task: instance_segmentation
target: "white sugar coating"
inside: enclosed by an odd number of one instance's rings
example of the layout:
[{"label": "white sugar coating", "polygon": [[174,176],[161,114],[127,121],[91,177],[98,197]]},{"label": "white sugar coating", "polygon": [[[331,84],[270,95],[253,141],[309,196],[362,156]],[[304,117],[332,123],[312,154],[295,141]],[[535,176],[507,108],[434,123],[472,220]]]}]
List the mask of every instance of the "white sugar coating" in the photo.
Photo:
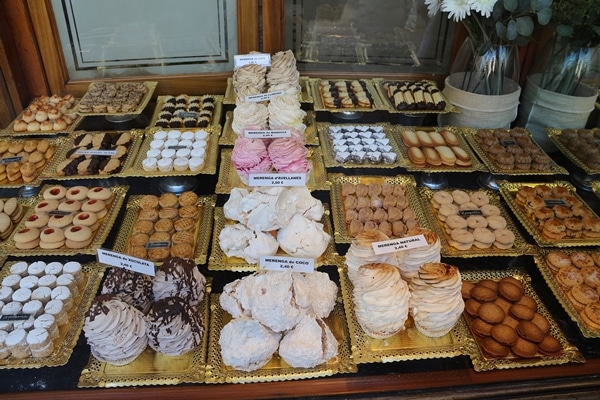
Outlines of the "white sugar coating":
[{"label": "white sugar coating", "polygon": [[160,131],[155,132],[154,137],[154,139],[158,139],[163,140],[166,138],[167,138],[167,132],[163,130],[158,130]]},{"label": "white sugar coating", "polygon": [[2,309],[2,315],[11,315],[20,313],[22,309],[23,304],[17,301],[12,301],[10,302],[5,304]]},{"label": "white sugar coating", "polygon": [[34,318],[42,314],[43,312],[44,307],[43,303],[39,300],[31,300],[24,304],[22,309],[22,313],[26,314],[33,315]]},{"label": "white sugar coating", "polygon": [[188,162],[189,168],[192,171],[196,171],[200,170],[203,166],[204,164],[204,160],[203,158],[193,157],[194,158],[190,158]]},{"label": "white sugar coating", "polygon": [[65,286],[58,286],[52,290],[51,297],[52,300],[61,300],[65,309],[67,312],[72,308],[73,304],[73,297],[69,288]]},{"label": "white sugar coating", "polygon": [[14,321],[13,324],[13,329],[16,329],[21,328],[26,330],[27,331],[31,330],[33,327],[34,321],[34,317],[32,316],[26,320]]},{"label": "white sugar coating", "polygon": [[10,274],[14,274],[22,276],[26,276],[28,274],[27,269],[28,271],[28,263],[24,261],[20,261],[10,266]]},{"label": "white sugar coating", "polygon": [[170,139],[166,141],[165,140],[165,144],[163,149],[174,147],[179,145],[179,139]]},{"label": "white sugar coating", "polygon": [[2,286],[8,287],[13,289],[14,290],[18,289],[20,286],[21,275],[11,274],[7,276],[2,280]]},{"label": "white sugar coating", "polygon": [[56,326],[56,320],[54,316],[50,314],[44,313],[37,317],[34,322],[34,328],[42,328],[46,329],[51,330],[52,326]]},{"label": "white sugar coating", "polygon": [[160,171],[165,172],[171,171],[173,168],[173,159],[171,158],[161,158],[158,162],[158,167]]},{"label": "white sugar coating", "polygon": [[187,148],[191,148],[193,143],[192,141],[188,139],[183,139],[185,140],[180,140],[178,144],[180,146],[186,147]]},{"label": "white sugar coating", "polygon": [[50,340],[49,333],[46,329],[42,328],[34,328],[34,329],[30,331],[27,335],[27,342],[30,346],[34,346],[39,345],[43,343],[45,343]]},{"label": "white sugar coating", "polygon": [[0,289],[0,301],[2,301],[6,303],[11,301],[14,290],[12,287],[6,286],[1,286]]},{"label": "white sugar coating", "polygon": [[32,290],[28,288],[19,288],[13,293],[12,298],[13,301],[18,302],[24,303],[30,300],[31,298]]},{"label": "white sugar coating", "polygon": [[177,130],[172,130],[168,132],[168,138],[171,139],[179,139],[181,136],[181,132]]},{"label": "white sugar coating", "polygon": [[147,151],[146,156],[148,158],[157,158],[160,156],[161,152],[161,150],[157,149],[151,149]]},{"label": "white sugar coating", "polygon": [[6,345],[6,337],[8,336],[8,332],[4,330],[0,330],[0,349],[4,348]]},{"label": "white sugar coating", "polygon": [[41,279],[36,276],[33,275],[29,275],[22,278],[19,284],[21,288],[27,288],[33,290],[37,288],[39,279]]},{"label": "white sugar coating", "polygon": [[208,132],[207,132],[203,130],[200,130],[196,132],[195,135],[196,140],[205,140],[208,136]]},{"label": "white sugar coating", "polygon": [[156,171],[157,169],[158,162],[157,158],[147,158],[142,161],[142,168],[146,171]]},{"label": "white sugar coating", "polygon": [[63,267],[63,272],[68,274],[72,274],[75,278],[77,281],[77,277],[82,274],[82,267],[81,263],[75,261],[71,261],[66,263],[65,263]]},{"label": "white sugar coating", "polygon": [[173,164],[176,171],[183,171],[188,170],[188,158],[184,157],[179,157],[175,159]]},{"label": "white sugar coating", "polygon": [[[12,321],[0,321],[0,332],[5,331],[5,332],[9,332],[13,330],[14,328]],[[1,345],[0,347],[1,349]]]},{"label": "white sugar coating", "polygon": [[55,275],[48,274],[43,276],[38,280],[38,287],[47,287],[51,289],[55,287],[56,287],[57,276]]},{"label": "white sugar coating", "polygon": [[46,313],[53,315],[56,317],[57,315],[64,312],[64,308],[63,303],[61,300],[56,299],[52,299],[45,305],[44,309]]},{"label": "white sugar coating", "polygon": [[193,150],[194,149],[199,148],[205,148],[207,147],[207,143],[206,140],[195,140],[192,145]]},{"label": "white sugar coating", "polygon": [[26,340],[27,332],[23,329],[16,329],[9,333],[5,339],[5,342],[6,346],[11,347],[24,343],[26,344]]},{"label": "white sugar coating", "polygon": [[64,273],[57,277],[57,286],[64,286],[71,287],[75,285],[76,281],[73,275],[69,273]]},{"label": "white sugar coating", "polygon": [[164,158],[174,158],[176,153],[176,150],[172,149],[163,149],[161,152],[161,157]]},{"label": "white sugar coating", "polygon": [[176,157],[179,158],[187,158],[190,156],[190,152],[191,152],[189,148],[184,148],[176,151]]},{"label": "white sugar coating", "polygon": [[28,274],[30,275],[41,276],[46,273],[45,272],[45,268],[47,264],[43,261],[36,261],[29,265],[28,270]]},{"label": "white sugar coating", "polygon": [[193,140],[195,136],[196,135],[192,132],[190,131],[186,131],[181,134],[181,139],[184,140]]},{"label": "white sugar coating", "polygon": [[58,276],[58,275],[62,274],[63,266],[63,264],[59,262],[51,262],[46,265],[45,269],[45,273]]},{"label": "white sugar coating", "polygon": [[165,141],[160,139],[153,139],[150,144],[150,148],[154,149],[158,149],[160,150],[164,147]]},{"label": "white sugar coating", "polygon": [[204,148],[196,148],[191,151],[190,157],[203,158],[205,157],[206,152]]},{"label": "white sugar coating", "polygon": [[45,286],[41,287],[39,287],[32,292],[31,297],[32,300],[39,300],[44,304],[48,302],[51,298],[51,294],[52,288]]}]

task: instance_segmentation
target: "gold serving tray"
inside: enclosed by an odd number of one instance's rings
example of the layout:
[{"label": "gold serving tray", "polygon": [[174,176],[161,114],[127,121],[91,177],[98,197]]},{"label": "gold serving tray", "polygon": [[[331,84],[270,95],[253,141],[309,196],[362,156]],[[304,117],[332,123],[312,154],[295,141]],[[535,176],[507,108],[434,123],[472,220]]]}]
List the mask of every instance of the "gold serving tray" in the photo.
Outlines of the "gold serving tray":
[{"label": "gold serving tray", "polygon": [[333,144],[329,134],[329,127],[333,125],[338,126],[366,126],[374,124],[333,124],[325,122],[321,122],[316,124],[323,150],[325,166],[328,168],[336,167],[351,168],[393,168],[401,167],[406,165],[406,161],[402,159],[403,156],[398,143],[393,132],[392,126],[388,123],[380,123],[375,125],[382,126],[391,146],[397,157],[395,162],[388,164],[383,162],[378,164],[370,163],[372,162],[358,163],[352,162],[344,163],[338,162],[335,158],[335,153],[333,149]]},{"label": "gold serving tray", "polygon": [[596,180],[592,180],[590,184],[593,192],[595,193],[598,198],[600,198],[600,181]]},{"label": "gold serving tray", "polygon": [[442,337],[434,338],[425,336],[417,330],[411,316],[406,322],[403,330],[386,339],[376,339],[367,335],[362,329],[356,318],[353,297],[353,285],[347,275],[346,266],[339,266],[338,270],[340,277],[340,283],[348,326],[350,331],[351,346],[353,359],[357,364],[377,362],[381,363],[403,361],[439,358],[449,358],[468,354],[471,347],[469,330],[462,316],[451,331]]},{"label": "gold serving tray", "polygon": [[292,368],[280,358],[277,351],[267,365],[255,371],[247,372],[234,369],[225,365],[222,359],[219,342],[221,329],[231,320],[231,315],[222,309],[219,302],[219,294],[211,294],[211,303],[210,340],[206,371],[206,383],[238,383],[271,382],[315,378],[335,375],[341,373],[357,373],[357,368],[352,358],[348,342],[348,328],[344,316],[344,311],[340,296],[331,314],[324,320],[338,341],[338,356],[328,362],[312,368]]},{"label": "gold serving tray", "polygon": [[121,133],[123,131],[101,131],[97,132],[79,131],[72,132],[65,140],[65,143],[60,147],[60,151],[57,152],[41,175],[43,179],[67,180],[90,179],[104,179],[112,177],[116,177],[127,176],[126,172],[131,166],[137,154],[143,138],[144,131],[140,129],[133,129],[129,131],[131,138],[131,142],[129,146],[127,154],[122,162],[119,172],[108,174],[82,175],[78,174],[72,175],[58,175],[57,170],[60,163],[66,160],[66,155],[74,146],[74,142],[77,137],[90,133],[107,133],[113,135]]},{"label": "gold serving tray", "polygon": [[97,360],[92,354],[87,364],[82,371],[78,383],[78,388],[93,387],[100,387],[105,388],[160,385],[174,385],[184,383],[204,383],[209,331],[208,327],[209,317],[209,299],[212,289],[212,278],[208,277],[206,282],[204,299],[196,307],[197,312],[201,314],[204,327],[204,332],[200,344],[186,353],[178,356],[165,355],[155,351],[149,346],[134,360],[130,363],[122,366],[116,366]]},{"label": "gold serving tray", "polygon": [[349,176],[342,174],[329,174],[328,176],[331,183],[331,196],[333,216],[333,222],[335,230],[334,238],[336,243],[351,243],[353,239],[348,232],[348,228],[345,222],[344,213],[343,201],[341,193],[341,188],[346,181],[355,184],[363,183],[367,185],[371,183],[385,183],[397,185],[398,184],[406,187],[406,195],[410,205],[414,211],[421,226],[425,227],[428,225],[418,193],[416,189],[416,182],[413,176],[409,175],[399,175],[391,177],[375,176]]},{"label": "gold serving tray", "polygon": [[[541,231],[530,218],[526,215],[524,211],[516,202],[515,197],[520,187],[525,186],[536,186],[536,183],[523,183],[511,182],[499,179],[498,184],[500,193],[518,219],[535,240],[540,247],[564,247],[587,246],[596,246],[600,245],[600,238],[564,238],[560,240],[552,240],[544,237]],[[576,193],[576,189],[571,183],[564,181],[557,181],[549,183],[543,183],[550,187],[563,186],[569,189],[572,195],[576,197],[583,203],[585,207],[590,208]]]},{"label": "gold serving tray", "polygon": [[[537,266],[543,277],[557,299],[569,316],[578,326],[583,335],[587,338],[600,338],[600,330],[594,329],[588,326],[581,318],[578,311],[567,297],[567,293],[557,281],[555,277],[555,273],[549,268],[545,260],[547,256],[554,249],[541,249],[539,255],[535,256],[534,259]],[[560,250],[569,254],[578,250],[568,250]]]},{"label": "gold serving tray", "polygon": [[218,149],[218,139],[220,131],[220,126],[210,126],[206,128],[175,128],[167,130],[177,130],[183,132],[189,131],[194,132],[203,130],[209,133],[207,143],[205,161],[204,165],[200,170],[196,171],[187,170],[183,171],[176,171],[174,170],[166,172],[158,171],[145,171],[143,168],[143,162],[150,147],[152,141],[156,132],[165,129],[157,127],[147,128],[145,135],[136,152],[135,160],[129,164],[129,168],[121,173],[125,176],[146,177],[188,176],[202,174],[215,174],[217,169]]},{"label": "gold serving tray", "polygon": [[[14,233],[15,229],[23,219],[26,214],[28,214],[30,208],[31,208],[36,204],[34,203],[35,199],[31,197],[26,198],[18,197],[17,198],[18,203],[23,207],[23,212],[21,218],[17,221],[13,222],[13,226],[10,230],[11,232],[8,238]],[[0,200],[5,202],[10,198],[0,198]],[[5,241],[0,240],[0,248]],[[0,264],[2,264],[2,259],[0,259]]]},{"label": "gold serving tray", "polygon": [[[397,110],[390,100],[383,86],[385,82],[392,81],[408,81],[406,80],[398,80],[378,78],[373,78],[372,80],[380,98],[381,98],[386,107],[386,111],[390,113],[396,113],[410,115],[439,114],[443,114],[451,112],[456,112],[456,109],[450,101],[446,98],[441,90],[439,93],[447,104],[443,110]],[[420,81],[429,83],[438,87],[437,83],[435,81],[427,80],[418,80]]]},{"label": "gold serving tray", "polygon": [[[411,127],[398,125],[394,125],[392,128],[399,144],[402,158],[405,161],[403,167],[409,171],[434,173],[437,172],[471,172],[480,171],[487,172],[488,170],[487,166],[480,161],[466,141],[458,128],[449,126],[441,127]],[[438,166],[434,166],[426,164],[425,166],[417,166],[411,162],[408,156],[408,149],[401,140],[400,133],[405,130],[419,130],[434,131],[449,130],[455,134],[459,142],[459,147],[470,155],[472,162],[472,166],[460,166],[456,165],[452,166],[442,165]]]},{"label": "gold serving tray", "polygon": [[[229,194],[232,188],[238,187],[252,190],[252,188],[244,184],[241,180],[237,172],[233,166],[231,160],[232,148],[223,148],[221,151],[221,159],[218,179],[215,190],[216,194]],[[329,190],[326,173],[321,153],[315,148],[309,146],[309,152],[308,159],[313,165],[306,182],[306,186],[310,191],[319,190]]]},{"label": "gold serving tray", "polygon": [[[543,170],[521,169],[500,169],[497,165],[480,146],[475,139],[477,129],[473,128],[462,128],[465,136],[469,144],[477,154],[481,160],[485,163],[491,173],[504,175],[515,176],[538,175],[552,175],[559,174],[568,175],[567,171],[564,167],[560,166],[549,157],[550,161],[550,165],[549,169]],[[531,136],[531,134],[528,130],[529,137],[537,148],[545,154],[546,154],[543,150]]]},{"label": "gold serving tray", "polygon": [[[309,88],[309,78],[301,76],[299,79],[299,83],[301,87],[301,93],[300,91],[299,101],[302,103],[313,103],[313,98]],[[236,104],[236,93],[233,87],[233,78],[231,77],[227,79],[227,86],[225,94],[223,98],[223,104]]]},{"label": "gold serving tray", "polygon": [[[533,298],[538,305],[537,312],[546,317],[550,325],[550,329],[549,333],[562,344],[563,352],[555,356],[547,356],[539,354],[536,357],[528,359],[511,356],[504,358],[492,358],[484,354],[480,347],[475,334],[471,333],[475,345],[472,349],[470,355],[475,371],[479,372],[493,370],[500,370],[517,368],[547,366],[564,364],[570,362],[585,363],[585,358],[574,345],[570,344],[567,338],[560,327],[553,318],[536,293],[531,285],[531,278],[523,269],[517,268],[512,268],[501,270],[488,270],[466,271],[461,272],[462,280],[475,282],[485,279],[499,280],[506,277],[513,277],[519,280],[523,285],[525,294]],[[470,329],[470,323],[472,319],[465,311],[463,315]]]},{"label": "gold serving tray", "polygon": [[[487,194],[490,199],[490,204],[497,206],[500,210],[500,215],[505,218],[507,224],[506,228],[514,233],[515,239],[513,247],[508,249],[500,249],[493,246],[487,249],[480,249],[475,246],[468,250],[458,250],[449,244],[450,236],[444,228],[446,223],[438,218],[438,211],[431,204],[431,199],[435,192],[429,188],[419,187],[420,198],[423,202],[423,208],[428,211],[424,213],[428,217],[429,224],[440,237],[441,245],[441,254],[446,257],[458,257],[465,258],[489,256],[510,256],[515,257],[526,254],[537,254],[537,248],[528,243],[501,202],[500,196],[496,193],[489,190],[479,189]],[[475,192],[475,190],[469,190],[461,189],[468,193]],[[443,189],[449,192],[454,189]]]},{"label": "gold serving tray", "polygon": [[83,254],[88,254],[92,255],[96,254],[96,250],[101,247],[108,236],[115,221],[126,195],[129,186],[123,185],[108,187],[113,193],[114,199],[105,217],[101,221],[100,227],[96,231],[91,242],[88,246],[81,249],[69,249],[64,246],[57,249],[43,249],[40,247],[28,250],[18,249],[15,245],[13,234],[25,227],[25,222],[30,215],[34,213],[36,204],[43,200],[42,194],[47,189],[53,185],[44,185],[37,196],[32,201],[32,206],[15,229],[12,236],[1,245],[0,251],[9,254],[20,256],[47,256],[51,255],[68,256]]},{"label": "gold serving tray", "polygon": [[[212,229],[214,208],[216,201],[216,195],[210,195],[208,196],[199,196],[198,200],[196,204],[199,210],[198,220],[196,221],[195,236],[194,259],[197,264],[205,264],[207,259],[209,243]],[[113,249],[115,252],[125,253],[128,247],[129,241],[129,237],[131,236],[133,227],[137,221],[139,213],[141,209],[139,204],[144,195],[133,195],[129,197],[126,205],[125,214],[122,220]]]},{"label": "gold serving tray", "polygon": [[343,112],[372,112],[378,110],[387,110],[387,107],[380,97],[371,79],[359,79],[360,81],[365,82],[368,93],[372,96],[373,102],[372,107],[361,107],[339,108],[329,108],[324,105],[319,90],[319,82],[322,80],[330,80],[334,81],[341,80],[349,80],[347,79],[342,79],[314,78],[310,78],[310,89],[313,96],[313,107],[314,111]]},{"label": "gold serving tray", "polygon": [[[214,108],[213,112],[209,126],[219,126],[220,124],[223,108],[223,95],[210,95],[214,100]],[[157,96],[156,101],[156,105],[152,116],[148,127],[154,127],[160,113],[165,100],[166,96]],[[205,129],[207,128],[191,127],[186,129],[190,130],[197,129]],[[165,130],[178,129],[182,129],[180,128],[164,128]],[[203,97],[201,96],[194,96],[197,97]]]},{"label": "gold serving tray", "polygon": [[[21,178],[13,182],[4,182],[0,184],[4,188],[19,188],[25,186],[31,186],[35,187],[39,186],[50,167],[55,161],[57,158],[58,153],[60,153],[66,144],[67,137],[63,136],[58,137],[48,138],[42,138],[49,141],[51,147],[54,147],[54,153],[50,159],[46,161],[45,165],[39,169],[37,175],[32,182],[26,183]],[[29,140],[22,137],[10,139],[2,137],[0,140],[17,141]],[[35,140],[42,140],[40,139],[32,139]]]},{"label": "gold serving tray", "polygon": [[[23,112],[21,112],[16,119],[11,122],[4,130],[0,131],[3,135],[14,136],[48,135],[49,136],[53,135],[57,135],[65,133],[72,133],[79,124],[83,118],[83,116],[76,114],[71,123],[67,125],[67,128],[60,130],[40,131],[42,130],[34,131],[22,131],[18,132],[14,130],[14,123],[18,120],[22,118]],[[77,98],[75,105],[76,106],[80,100]]]},{"label": "gold serving tray", "polygon": [[[216,207],[214,213],[214,225],[212,241],[212,248],[208,263],[208,269],[215,271],[233,271],[237,272],[256,271],[259,269],[257,264],[251,264],[247,262],[242,258],[234,257],[228,257],[221,249],[219,243],[219,235],[222,229],[227,225],[237,223],[237,221],[227,219],[224,214],[223,207]],[[337,260],[337,255],[333,241],[331,240],[325,251],[315,262],[315,267],[335,264]],[[327,233],[332,236],[332,228],[330,220],[330,213],[328,205],[324,203],[323,205],[325,210],[322,220],[320,221],[323,225],[323,230]],[[289,256],[280,247],[275,255],[279,256]]]},{"label": "gold serving tray", "polygon": [[[233,146],[238,136],[233,130],[232,126],[233,118],[233,111],[227,111],[222,133],[219,141],[219,145]],[[304,134],[306,145],[319,145],[319,139],[316,132],[317,131],[315,119],[315,113],[312,111],[307,111],[307,114],[304,120],[306,127]]]},{"label": "gold serving tray", "polygon": [[[86,264],[82,264],[82,269],[85,279],[85,285],[79,288],[79,294],[73,298],[73,307],[68,313],[68,322],[59,328],[59,337],[54,340],[54,351],[50,356],[42,358],[29,357],[18,360],[11,357],[6,359],[0,360],[0,369],[31,368],[52,367],[65,365],[68,361],[78,340],[84,323],[85,315],[98,289],[104,273],[104,269],[101,264],[94,262]],[[18,261],[12,261],[4,265],[0,273],[0,280],[9,274],[10,266]]]},{"label": "gold serving tray", "polygon": [[572,152],[568,148],[564,146],[560,140],[560,135],[562,134],[562,130],[559,130],[551,128],[545,128],[548,136],[554,144],[568,159],[585,172],[589,175],[593,175],[600,174],[600,170],[588,167],[586,163],[576,154]]},{"label": "gold serving tray", "polygon": [[[157,81],[146,81],[142,83],[147,87],[147,91],[136,108],[133,110],[126,112],[121,112],[111,113],[107,112],[103,113],[89,112],[83,112],[79,111],[79,102],[74,109],[74,111],[83,116],[104,115],[116,116],[121,115],[134,115],[141,114],[145,108],[148,104],[151,98],[158,83]],[[88,90],[85,94],[80,101],[86,99],[90,90],[96,86],[97,82],[93,82],[88,86]],[[134,82],[118,82],[118,84],[130,83]]]}]

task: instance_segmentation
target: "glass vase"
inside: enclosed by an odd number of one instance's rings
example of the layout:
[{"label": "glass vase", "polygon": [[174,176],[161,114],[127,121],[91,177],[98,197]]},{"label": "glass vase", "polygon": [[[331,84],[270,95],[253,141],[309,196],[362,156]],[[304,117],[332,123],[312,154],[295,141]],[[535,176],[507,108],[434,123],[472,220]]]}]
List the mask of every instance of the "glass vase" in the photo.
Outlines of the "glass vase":
[{"label": "glass vase", "polygon": [[506,84],[510,82],[519,82],[519,70],[518,53],[516,45],[492,45],[486,49],[481,49],[481,46],[469,37],[466,38],[458,52],[451,69],[450,73],[457,75],[463,72],[461,82],[455,82],[461,90],[473,93],[485,95],[501,95],[505,94],[515,86]]}]

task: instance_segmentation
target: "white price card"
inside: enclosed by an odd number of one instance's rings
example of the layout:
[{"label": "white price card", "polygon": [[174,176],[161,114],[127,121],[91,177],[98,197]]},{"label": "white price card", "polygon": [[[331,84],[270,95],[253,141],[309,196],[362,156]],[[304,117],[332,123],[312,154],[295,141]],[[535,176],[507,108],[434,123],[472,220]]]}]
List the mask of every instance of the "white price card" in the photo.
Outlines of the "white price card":
[{"label": "white price card", "polygon": [[259,268],[262,270],[282,271],[303,272],[314,272],[314,259],[289,257],[273,256],[261,256],[259,262]]},{"label": "white price card", "polygon": [[249,176],[249,181],[248,186],[254,187],[259,186],[306,186],[306,173],[296,173],[280,174],[276,173],[254,174],[250,173]]},{"label": "white price card", "polygon": [[152,276],[155,276],[155,266],[154,262],[124,254],[100,248],[97,251],[97,258],[98,262],[115,267],[122,268],[132,271]]},{"label": "white price card", "polygon": [[250,64],[256,64],[269,67],[271,64],[271,55],[268,53],[252,53],[250,54],[234,55],[234,68],[239,68],[245,65]]},{"label": "white price card", "polygon": [[270,101],[274,96],[278,95],[282,95],[286,92],[282,90],[278,90],[280,91],[275,91],[271,92],[245,96],[245,102],[257,102]]},{"label": "white price card", "polygon": [[256,139],[288,138],[291,137],[291,130],[287,129],[275,130],[256,130],[248,129],[244,131],[244,136],[249,138]]},{"label": "white price card", "polygon": [[376,255],[384,254],[426,246],[428,245],[427,241],[424,235],[420,234],[420,235],[411,236],[372,243],[373,249]]},{"label": "white price card", "polygon": [[110,150],[94,150],[82,149],[78,149],[75,153],[78,155],[82,155],[101,156],[107,156],[111,157],[117,154],[117,150],[116,149]]}]

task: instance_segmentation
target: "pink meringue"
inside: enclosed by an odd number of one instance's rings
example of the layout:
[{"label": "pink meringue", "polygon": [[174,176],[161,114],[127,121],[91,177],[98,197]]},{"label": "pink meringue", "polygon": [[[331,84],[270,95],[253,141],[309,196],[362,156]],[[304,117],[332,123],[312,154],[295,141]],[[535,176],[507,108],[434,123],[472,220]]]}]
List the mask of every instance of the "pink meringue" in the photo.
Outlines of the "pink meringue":
[{"label": "pink meringue", "polygon": [[272,141],[268,148],[268,154],[273,166],[278,172],[285,173],[306,173],[310,171],[313,165],[308,160],[308,150],[302,141],[300,141],[288,138],[280,138]]},{"label": "pink meringue", "polygon": [[251,139],[241,136],[236,139],[232,152],[231,157],[233,165],[243,182],[247,184],[248,175],[251,173],[262,173],[271,171],[272,165],[265,144],[262,139]]}]

